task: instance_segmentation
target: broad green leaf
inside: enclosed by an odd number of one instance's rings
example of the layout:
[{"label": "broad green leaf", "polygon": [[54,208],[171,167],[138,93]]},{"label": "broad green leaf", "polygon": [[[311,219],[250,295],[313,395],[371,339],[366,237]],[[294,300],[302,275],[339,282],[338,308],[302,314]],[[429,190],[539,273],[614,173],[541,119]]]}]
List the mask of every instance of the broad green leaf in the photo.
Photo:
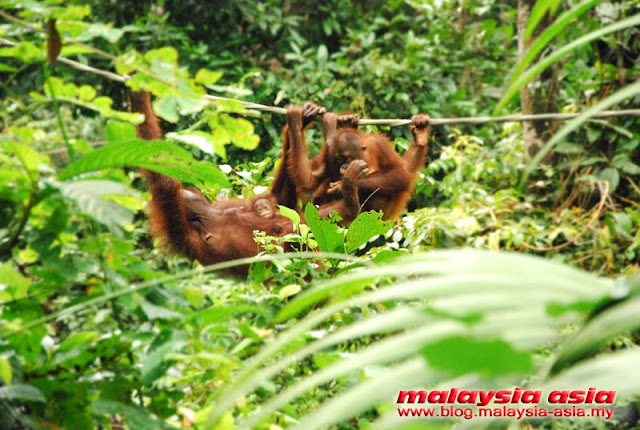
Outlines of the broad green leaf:
[{"label": "broad green leaf", "polygon": [[176,123],[179,119],[178,109],[176,100],[174,96],[169,95],[156,100],[152,103],[154,112],[161,118],[171,123]]},{"label": "broad green leaf", "polygon": [[515,350],[510,343],[497,339],[484,340],[455,336],[432,343],[422,348],[420,352],[432,368],[448,373],[452,376],[458,376],[472,373],[476,373],[488,378],[504,376],[511,374],[525,374],[533,370],[533,362],[531,353]]},{"label": "broad green leaf", "polygon": [[13,385],[8,385],[0,387],[0,399],[5,400],[19,400],[37,402],[44,402],[47,400],[45,398],[39,390],[33,386],[21,384],[15,384]]},{"label": "broad green leaf", "polygon": [[636,175],[640,174],[640,166],[634,163],[630,158],[628,154],[617,154],[612,161],[613,165],[618,169],[630,175]]},{"label": "broad green leaf", "polygon": [[110,25],[102,23],[96,23],[86,24],[85,22],[85,30],[79,35],[75,37],[76,40],[83,41],[89,41],[97,37],[101,37],[111,44],[117,43],[127,30],[123,28],[114,28]]},{"label": "broad green leaf", "polygon": [[292,221],[294,225],[299,225],[301,220],[299,214],[294,210],[284,206],[280,205],[278,205],[279,210],[282,215],[286,217]]},{"label": "broad green leaf", "polygon": [[183,348],[186,343],[182,333],[170,329],[166,329],[157,335],[146,354],[142,357],[141,361],[142,365],[140,370],[142,379],[145,384],[150,384],[162,376],[168,367],[167,356],[170,352],[175,352]]},{"label": "broad green leaf", "polygon": [[375,236],[385,234],[394,225],[393,221],[386,222],[382,220],[383,212],[365,212],[359,214],[357,218],[351,223],[347,230],[345,241],[345,252],[352,253],[360,247],[368,242],[368,240]]},{"label": "broad green leaf", "polygon": [[182,318],[182,314],[166,308],[164,307],[158,306],[146,300],[144,300],[141,305],[142,309],[146,315],[150,320],[161,319]]},{"label": "broad green leaf", "polygon": [[[51,96],[52,92],[58,96],[64,95],[65,91],[65,86],[63,80],[59,78],[55,77],[50,77],[44,84],[44,92],[47,96]],[[71,88],[73,87],[68,87]]]},{"label": "broad green leaf", "polygon": [[325,45],[321,45],[318,47],[317,54],[318,65],[323,65],[327,62],[328,56],[328,51],[326,46]]},{"label": "broad green leaf", "polygon": [[[201,131],[195,131],[191,132],[175,133],[170,133],[165,136],[170,139],[174,139],[187,144],[193,146],[206,153],[213,155],[215,146],[214,140],[214,136],[209,133]],[[219,155],[217,151],[215,155]]]},{"label": "broad green leaf", "polygon": [[237,314],[254,314],[265,315],[269,314],[270,310],[264,307],[249,305],[243,305],[239,306],[212,307],[194,314],[194,318],[198,319],[201,325],[205,326],[212,324],[216,324],[224,322],[231,316]]},{"label": "broad green leaf", "polygon": [[555,372],[580,360],[591,356],[605,347],[607,341],[617,336],[623,335],[640,329],[640,300],[637,298],[631,301],[623,303],[606,310],[591,321],[581,330],[577,333],[575,337],[564,346],[553,364],[553,371]]},{"label": "broad green leaf", "polygon": [[284,300],[299,293],[301,289],[300,285],[295,284],[291,284],[284,287],[278,292],[278,297],[279,295],[280,299]]},{"label": "broad green leaf", "polygon": [[62,342],[56,350],[56,353],[61,353],[65,352],[70,351],[78,347],[86,347],[91,344],[96,342],[99,338],[99,332],[79,332],[70,335],[69,337]]},{"label": "broad green leaf", "polygon": [[61,55],[65,57],[70,57],[78,55],[87,54],[91,54],[95,51],[86,46],[76,45],[66,45],[62,47]]},{"label": "broad green leaf", "polygon": [[203,68],[198,71],[195,76],[195,81],[200,84],[206,86],[215,84],[223,75],[223,72],[219,71],[213,71]]},{"label": "broad green leaf", "polygon": [[376,254],[374,258],[370,259],[372,263],[380,264],[384,264],[392,261],[408,253],[405,251],[386,250],[382,250]]},{"label": "broad green leaf", "polygon": [[136,130],[134,126],[128,123],[121,122],[115,121],[109,121],[106,126],[105,132],[106,138],[109,143],[124,142],[136,139],[137,135]]},{"label": "broad green leaf", "polygon": [[25,171],[31,182],[35,181],[38,175],[38,168],[40,164],[48,161],[48,158],[39,154],[31,145],[14,142],[10,142],[3,146],[7,152],[7,153],[15,155],[22,167]]},{"label": "broad green leaf", "polygon": [[529,39],[533,33],[533,32],[546,13],[551,11],[554,6],[557,7],[557,2],[553,0],[538,0],[535,4],[530,14],[529,20],[526,27],[524,35],[525,40]]},{"label": "broad green leaf", "polygon": [[0,381],[6,386],[12,384],[13,380],[13,372],[10,361],[7,357],[0,357]]},{"label": "broad green leaf", "polygon": [[39,324],[22,331],[19,336],[11,335],[8,333],[17,328],[28,327],[43,318],[43,311],[42,307],[35,303],[26,300],[23,300],[4,306],[2,315],[5,320],[12,321],[18,327],[4,327],[0,325],[0,336],[7,338],[11,346],[22,359],[24,359],[28,365],[35,365],[36,361],[42,352],[41,342],[47,333],[45,326]]},{"label": "broad green leaf", "polygon": [[306,223],[311,230],[321,250],[328,252],[344,252],[344,247],[345,235],[342,229],[334,223],[329,220],[319,218],[318,210],[312,204],[308,204],[305,208],[305,217]]},{"label": "broad green leaf", "polygon": [[99,222],[103,224],[116,233],[120,232],[123,227],[133,222],[133,217],[134,213],[130,210],[112,201],[107,199],[109,195],[119,194],[126,195],[136,195],[136,193],[122,183],[106,180],[84,180],[82,181],[67,182],[60,184],[61,192],[67,197],[74,200],[80,209]]},{"label": "broad green leaf", "polygon": [[175,48],[171,47],[163,47],[157,49],[151,50],[144,54],[144,59],[151,63],[154,60],[161,60],[170,63],[176,63],[178,59],[178,54]]},{"label": "broad green leaf", "polygon": [[28,63],[44,61],[45,57],[45,52],[34,45],[33,43],[25,41],[11,47],[0,47],[0,57],[8,57],[15,58],[26,63]]},{"label": "broad green leaf", "polygon": [[615,192],[619,184],[620,176],[618,170],[610,167],[605,169],[601,171],[599,175],[598,175],[600,179],[605,181],[609,183],[609,193]]},{"label": "broad green leaf", "polygon": [[236,118],[226,115],[221,115],[220,119],[223,127],[225,128],[231,142],[238,147],[247,150],[254,150],[258,145],[261,139],[254,132],[254,127],[252,123],[242,118]]},{"label": "broad green leaf", "polygon": [[11,295],[10,299],[19,299],[26,296],[31,285],[31,280],[25,277],[15,269],[8,262],[0,265],[0,284],[2,287],[1,291],[6,291]]},{"label": "broad green leaf", "polygon": [[640,359],[640,351],[635,348],[601,355],[573,366],[545,382],[541,389],[546,392],[554,390],[587,390],[592,387],[616,391],[616,400],[629,395],[640,395],[640,372],[636,371]]},{"label": "broad green leaf", "polygon": [[218,167],[211,164],[194,160],[188,152],[174,144],[162,141],[152,141],[136,139],[123,142],[114,142],[97,149],[72,163],[60,174],[60,179],[67,179],[80,174],[101,169],[120,167],[143,167],[167,175],[197,186],[205,184],[216,184],[221,187],[229,186],[227,177]]},{"label": "broad green leaf", "polygon": [[91,14],[91,5],[70,5],[66,4],[65,7],[53,9],[55,10],[52,13],[52,18],[64,20],[81,20]]},{"label": "broad green leaf", "polygon": [[211,104],[216,107],[218,111],[222,112],[231,113],[244,113],[246,110],[243,104],[235,100],[230,99],[228,100],[217,100]]},{"label": "broad green leaf", "polygon": [[96,95],[96,90],[92,87],[88,85],[84,85],[79,88],[78,89],[78,93],[77,93],[80,100],[84,102],[88,102],[94,99]]},{"label": "broad green leaf", "polygon": [[[135,50],[131,50],[121,55],[115,63],[115,69],[118,74],[131,74],[135,71],[137,67],[141,66],[143,62],[143,55]],[[137,74],[133,79],[127,80],[126,85],[134,90],[139,91],[144,90],[148,90],[148,88],[141,88],[136,85],[132,85],[132,81],[136,83],[136,78],[141,77]],[[63,52],[64,54],[64,47]]]},{"label": "broad green leaf", "polygon": [[199,94],[189,95],[185,94],[181,94],[176,97],[176,102],[179,107],[179,111],[181,115],[185,116],[190,115],[201,112],[207,105],[209,103]]}]

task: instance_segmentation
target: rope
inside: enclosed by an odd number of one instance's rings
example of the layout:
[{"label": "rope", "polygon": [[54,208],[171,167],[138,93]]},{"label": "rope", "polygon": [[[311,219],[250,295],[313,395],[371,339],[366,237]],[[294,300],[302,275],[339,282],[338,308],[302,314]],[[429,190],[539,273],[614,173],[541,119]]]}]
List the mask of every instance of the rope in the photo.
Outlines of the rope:
[{"label": "rope", "polygon": [[[437,118],[431,118],[430,125],[441,125],[464,124],[479,125],[494,122],[546,121],[551,120],[563,121],[575,118],[582,113],[546,113],[532,115],[514,114],[496,117],[487,116],[477,117]],[[109,71],[101,70],[64,57],[58,57],[57,61],[80,71],[92,73],[122,83],[131,78],[126,75],[120,75]],[[265,112],[286,115],[288,109],[211,95],[205,95],[204,98],[209,101],[233,101],[242,104],[245,108]],[[358,125],[365,125],[390,126],[390,127],[410,125],[411,119],[360,119]],[[640,117],[640,109],[615,110],[597,112],[590,118],[605,118],[629,116],[634,117]],[[15,47],[18,43],[0,37],[0,43]],[[108,55],[112,60],[117,61],[115,57]],[[5,16],[2,12],[0,15]]]}]

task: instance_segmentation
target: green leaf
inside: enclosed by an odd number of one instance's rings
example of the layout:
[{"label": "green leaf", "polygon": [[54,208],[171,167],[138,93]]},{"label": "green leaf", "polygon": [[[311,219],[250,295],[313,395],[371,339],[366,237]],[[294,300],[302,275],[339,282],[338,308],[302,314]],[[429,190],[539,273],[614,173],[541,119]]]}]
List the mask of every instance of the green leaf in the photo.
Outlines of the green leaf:
[{"label": "green leaf", "polygon": [[25,63],[40,62],[45,60],[45,51],[36,47],[33,43],[25,41],[11,47],[0,47],[0,57],[11,57],[22,61]]},{"label": "green leaf", "polygon": [[579,144],[570,142],[562,142],[556,146],[555,152],[563,154],[579,154],[585,152],[583,146]]},{"label": "green leaf", "polygon": [[98,37],[100,37],[112,44],[116,44],[124,34],[126,30],[121,28],[114,28],[110,25],[102,23],[94,23],[88,24],[82,23],[86,25],[85,30],[74,39],[81,41],[88,41]]},{"label": "green leaf", "polygon": [[[44,325],[38,325],[21,332],[19,336],[9,336],[8,340],[15,352],[30,365],[34,365],[37,359],[42,353],[41,341],[47,333]],[[13,322],[18,325],[18,328],[28,326],[43,317],[43,311],[41,306],[26,300],[22,300],[3,307],[3,319]],[[9,327],[1,327],[3,334]]]},{"label": "green leaf", "polygon": [[278,292],[278,297],[279,295],[280,299],[284,300],[299,293],[301,290],[301,286],[296,284],[291,284],[284,287]]},{"label": "green leaf", "polygon": [[62,47],[61,56],[68,57],[77,56],[75,55],[91,54],[95,51],[86,46],[76,45],[66,45]]},{"label": "green leaf", "polygon": [[157,99],[153,102],[153,109],[156,114],[161,118],[171,123],[176,123],[179,119],[179,117],[176,100],[174,96],[167,96]]},{"label": "green leaf", "polygon": [[46,162],[48,158],[39,154],[31,145],[15,142],[10,142],[2,146],[6,149],[7,153],[15,155],[22,167],[26,172],[31,182],[35,181],[38,175],[38,169],[41,163]]},{"label": "green leaf", "polygon": [[60,191],[67,197],[75,201],[79,208],[96,220],[106,226],[112,231],[116,233],[120,233],[123,227],[132,223],[134,212],[106,198],[110,195],[118,194],[123,195],[138,195],[135,192],[123,184],[118,182],[106,180],[85,180],[81,181],[67,182],[60,184]]},{"label": "green leaf", "polygon": [[538,0],[535,4],[530,14],[529,20],[526,27],[524,35],[525,40],[529,40],[533,32],[546,13],[556,4],[556,0]]},{"label": "green leaf", "polygon": [[301,220],[299,214],[294,210],[284,206],[280,205],[278,205],[281,214],[291,220],[294,225],[299,225]]},{"label": "green leaf", "polygon": [[13,372],[10,361],[7,357],[0,357],[0,381],[2,381],[3,385],[8,386],[6,385],[11,385],[13,378]]},{"label": "green leaf", "polygon": [[198,71],[195,76],[195,81],[200,84],[206,86],[215,84],[223,76],[223,72],[219,71],[213,71],[203,68]]},{"label": "green leaf", "polygon": [[31,285],[31,281],[16,270],[8,262],[0,265],[0,286],[4,286],[3,290],[9,293],[11,297],[7,299],[19,299],[26,296]]},{"label": "green leaf", "polygon": [[105,133],[107,141],[110,143],[118,142],[119,141],[124,142],[133,140],[137,138],[137,135],[135,127],[129,123],[120,122],[116,121],[109,121],[106,126]]},{"label": "green leaf", "polygon": [[640,166],[634,163],[627,154],[618,154],[613,158],[612,163],[616,168],[630,175],[636,175],[640,174]]},{"label": "green leaf", "polygon": [[511,344],[502,340],[481,340],[456,336],[432,343],[422,348],[420,352],[432,367],[446,372],[454,376],[477,373],[487,378],[498,377],[510,374],[525,374],[533,369],[533,362],[531,353],[515,350]]},{"label": "green leaf", "polygon": [[615,168],[610,167],[602,170],[598,176],[602,180],[609,182],[609,188],[608,192],[611,193],[615,192],[619,184],[620,176],[618,170]]},{"label": "green leaf", "polygon": [[260,306],[248,305],[238,305],[236,306],[214,307],[202,311],[195,314],[194,317],[198,319],[203,326],[224,322],[229,319],[230,316],[237,314],[254,314],[265,315],[269,314],[270,310]]},{"label": "green leaf", "polygon": [[384,264],[392,261],[408,253],[406,251],[386,250],[382,250],[376,254],[374,258],[371,259],[371,262],[378,264]]},{"label": "green leaf", "polygon": [[140,370],[142,379],[145,384],[150,384],[164,374],[169,365],[166,358],[169,353],[179,351],[186,343],[182,334],[170,329],[166,329],[157,335],[146,354],[142,357],[141,361],[142,365]]},{"label": "green leaf", "polygon": [[80,100],[84,102],[88,102],[94,99],[96,95],[96,90],[92,87],[88,85],[82,85],[78,90],[77,94]]},{"label": "green leaf", "polygon": [[603,162],[607,162],[608,161],[606,158],[598,156],[593,156],[595,157],[591,157],[583,158],[579,163],[580,166],[587,166]]},{"label": "green leaf", "polygon": [[178,59],[178,54],[175,48],[171,47],[163,47],[148,51],[144,56],[145,60],[151,63],[154,60],[161,60],[166,62],[175,64]]},{"label": "green leaf", "polygon": [[182,318],[182,314],[174,311],[154,304],[146,300],[144,300],[141,305],[141,307],[144,312],[150,320],[159,319],[163,319]]},{"label": "green leaf", "polygon": [[225,115],[221,115],[220,119],[223,127],[225,128],[231,142],[236,146],[242,149],[248,150],[252,150],[256,148],[260,142],[260,138],[254,132],[254,127],[252,123],[242,118],[236,118]]},{"label": "green leaf", "polygon": [[209,163],[195,161],[188,152],[176,145],[163,141],[152,141],[137,139],[123,142],[114,142],[97,149],[72,163],[60,174],[60,178],[64,180],[83,173],[107,168],[122,167],[143,167],[197,186],[202,186],[215,184],[221,187],[229,187],[227,176],[217,167]]},{"label": "green leaf", "polygon": [[336,252],[341,253],[345,252],[345,237],[344,230],[328,219],[320,219],[318,211],[315,206],[309,203],[305,208],[305,217],[306,223],[311,230],[321,250],[328,252]]},{"label": "green leaf", "polygon": [[84,348],[91,344],[96,342],[99,338],[99,332],[80,332],[72,334],[60,344],[58,348],[56,349],[56,353],[60,353],[70,351],[78,347],[82,347]]},{"label": "green leaf", "polygon": [[608,390],[616,390],[616,399],[631,395],[636,396],[640,394],[640,372],[636,371],[640,359],[640,351],[636,348],[613,353],[604,354],[571,367],[546,382],[541,388],[545,393],[554,390],[587,390],[591,387],[602,387]]},{"label": "green leaf", "polygon": [[64,20],[81,20],[91,14],[91,5],[68,5],[68,4],[64,7],[55,9],[52,14],[52,18]]},{"label": "green leaf", "polygon": [[[192,131],[194,132],[172,133],[168,133],[165,137],[176,140],[187,144],[197,148],[205,153],[213,155],[215,146],[214,137],[209,133],[201,131]],[[220,155],[215,151],[216,155]]]},{"label": "green leaf", "polygon": [[356,219],[351,223],[346,233],[345,250],[347,253],[351,253],[358,249],[361,246],[367,243],[372,237],[385,234],[393,225],[393,221],[386,222],[382,220],[383,212],[371,212],[360,213]]},{"label": "green leaf", "polygon": [[328,56],[328,50],[326,46],[321,44],[318,48],[317,53],[317,60],[319,65],[323,65],[327,62]]},{"label": "green leaf", "polygon": [[637,299],[615,306],[598,315],[576,334],[574,338],[565,345],[555,360],[552,369],[554,373],[567,366],[585,358],[592,356],[606,346],[606,342],[615,337],[640,329],[640,300]]},{"label": "green leaf", "polygon": [[38,389],[34,387],[29,385],[19,384],[14,384],[0,387],[0,399],[5,400],[20,400],[38,402],[45,402],[46,400],[42,393]]}]

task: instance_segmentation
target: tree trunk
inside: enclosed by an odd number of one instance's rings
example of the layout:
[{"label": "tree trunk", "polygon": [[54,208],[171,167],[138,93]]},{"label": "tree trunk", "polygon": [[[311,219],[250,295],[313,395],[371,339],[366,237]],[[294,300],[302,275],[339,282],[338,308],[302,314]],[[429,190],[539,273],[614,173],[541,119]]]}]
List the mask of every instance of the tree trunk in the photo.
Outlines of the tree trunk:
[{"label": "tree trunk", "polygon": [[[520,61],[544,26],[544,20],[541,21],[533,35],[526,42],[524,37],[526,26],[529,19],[532,8],[535,4],[535,0],[518,0],[517,28],[518,42],[518,56]],[[525,151],[525,159],[529,160],[535,156],[545,144],[545,140],[543,135],[547,129],[545,122],[538,122],[526,121],[522,123]],[[535,106],[549,106],[553,103],[538,103],[537,96],[542,96],[532,91],[527,84],[520,91],[521,112],[526,115],[531,114],[542,113]],[[551,153],[545,158],[545,162],[552,162]],[[547,100],[554,100],[555,96],[552,94],[547,94]],[[553,84],[549,89],[549,91],[555,92]]]}]

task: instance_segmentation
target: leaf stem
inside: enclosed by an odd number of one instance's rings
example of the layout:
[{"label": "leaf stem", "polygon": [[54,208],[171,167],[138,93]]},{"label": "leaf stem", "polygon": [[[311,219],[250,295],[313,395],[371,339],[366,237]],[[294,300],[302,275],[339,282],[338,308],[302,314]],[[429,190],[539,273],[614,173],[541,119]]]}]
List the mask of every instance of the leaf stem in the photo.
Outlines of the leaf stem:
[{"label": "leaf stem", "polygon": [[73,147],[70,143],[68,136],[65,129],[57,98],[55,92],[54,88],[51,82],[49,68],[47,63],[43,61],[43,70],[45,78],[45,82],[48,84],[51,97],[52,104],[62,136],[66,146],[68,154],[70,159],[74,159],[75,151]]}]

